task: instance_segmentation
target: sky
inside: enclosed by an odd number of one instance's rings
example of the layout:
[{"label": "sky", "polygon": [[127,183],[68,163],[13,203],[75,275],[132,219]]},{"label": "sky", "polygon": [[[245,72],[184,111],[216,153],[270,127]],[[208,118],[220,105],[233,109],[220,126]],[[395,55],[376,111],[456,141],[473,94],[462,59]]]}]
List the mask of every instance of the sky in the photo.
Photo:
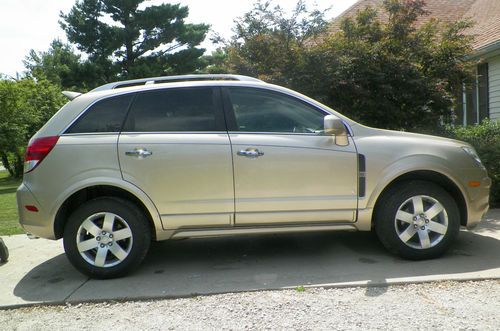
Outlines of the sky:
[{"label": "sky", "polygon": [[[76,0],[0,0],[0,73],[10,76],[15,77],[17,73],[24,71],[23,60],[30,50],[43,51],[47,50],[51,41],[56,38],[66,41],[65,34],[58,24],[59,12],[67,13],[74,4]],[[149,4],[158,4],[163,2],[180,3],[189,7],[190,13],[187,21],[191,23],[206,23],[211,25],[212,30],[226,38],[230,36],[233,25],[233,20],[251,9],[255,0],[183,0],[173,1],[151,0]],[[335,17],[355,3],[358,0],[306,0],[309,5],[317,4],[319,9],[331,8],[327,15],[328,20]],[[296,4],[296,0],[274,0],[274,3],[279,5],[286,9],[291,9]],[[209,50],[213,48],[208,40],[202,46]]]}]

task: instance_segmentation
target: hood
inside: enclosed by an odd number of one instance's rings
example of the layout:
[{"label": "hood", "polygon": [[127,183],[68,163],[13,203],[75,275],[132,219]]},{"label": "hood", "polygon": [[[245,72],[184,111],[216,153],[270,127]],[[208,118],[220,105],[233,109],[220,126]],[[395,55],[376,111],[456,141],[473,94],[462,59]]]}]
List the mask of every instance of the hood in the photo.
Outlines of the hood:
[{"label": "hood", "polygon": [[471,146],[467,143],[462,141],[438,136],[398,131],[382,129],[373,128],[357,124],[351,127],[355,136],[366,137],[375,136],[379,138],[383,138],[392,139],[396,138],[405,141],[416,143],[439,145],[459,146]]}]

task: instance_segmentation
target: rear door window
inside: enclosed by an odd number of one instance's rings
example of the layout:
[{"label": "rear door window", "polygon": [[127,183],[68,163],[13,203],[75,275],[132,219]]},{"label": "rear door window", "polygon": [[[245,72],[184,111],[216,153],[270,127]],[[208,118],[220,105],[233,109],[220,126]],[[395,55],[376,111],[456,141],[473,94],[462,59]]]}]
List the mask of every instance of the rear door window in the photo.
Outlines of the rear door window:
[{"label": "rear door window", "polygon": [[140,93],[136,96],[125,124],[123,131],[128,132],[196,132],[219,131],[225,130],[224,122],[219,104],[217,90],[209,87],[204,88],[187,88],[167,89]]},{"label": "rear door window", "polygon": [[108,98],[97,102],[93,105],[68,128],[65,133],[73,134],[82,133],[111,133],[120,132],[125,119],[126,114],[133,96],[130,94]]}]

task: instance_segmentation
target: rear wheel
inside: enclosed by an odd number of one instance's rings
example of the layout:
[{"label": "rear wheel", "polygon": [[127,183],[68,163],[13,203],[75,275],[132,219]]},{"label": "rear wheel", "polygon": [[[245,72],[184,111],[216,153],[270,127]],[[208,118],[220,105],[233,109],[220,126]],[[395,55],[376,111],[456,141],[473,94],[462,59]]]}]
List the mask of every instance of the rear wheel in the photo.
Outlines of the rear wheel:
[{"label": "rear wheel", "polygon": [[457,237],[460,226],[459,212],[455,201],[445,190],[431,182],[421,181],[408,181],[397,184],[382,196],[375,214],[375,230],[380,240],[386,248],[392,252],[405,258],[417,260],[434,258],[443,254]]},{"label": "rear wheel", "polygon": [[122,199],[106,197],[88,201],[77,209],[70,217],[64,231],[64,247],[69,260],[81,272],[94,278],[113,278],[122,276],[132,271],[141,263],[148,251],[151,239],[148,221],[141,211],[134,204]]}]

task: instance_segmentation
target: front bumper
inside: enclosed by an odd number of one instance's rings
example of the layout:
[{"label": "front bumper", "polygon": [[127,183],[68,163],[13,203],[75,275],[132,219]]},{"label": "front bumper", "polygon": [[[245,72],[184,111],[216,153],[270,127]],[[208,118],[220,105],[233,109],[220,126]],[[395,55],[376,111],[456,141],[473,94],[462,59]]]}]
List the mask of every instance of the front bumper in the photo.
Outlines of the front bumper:
[{"label": "front bumper", "polygon": [[480,222],[483,217],[489,209],[489,192],[491,187],[492,181],[489,177],[484,177],[481,181],[481,185],[478,187],[469,189],[468,211],[467,226],[466,224],[467,229],[472,229],[476,227]]}]

